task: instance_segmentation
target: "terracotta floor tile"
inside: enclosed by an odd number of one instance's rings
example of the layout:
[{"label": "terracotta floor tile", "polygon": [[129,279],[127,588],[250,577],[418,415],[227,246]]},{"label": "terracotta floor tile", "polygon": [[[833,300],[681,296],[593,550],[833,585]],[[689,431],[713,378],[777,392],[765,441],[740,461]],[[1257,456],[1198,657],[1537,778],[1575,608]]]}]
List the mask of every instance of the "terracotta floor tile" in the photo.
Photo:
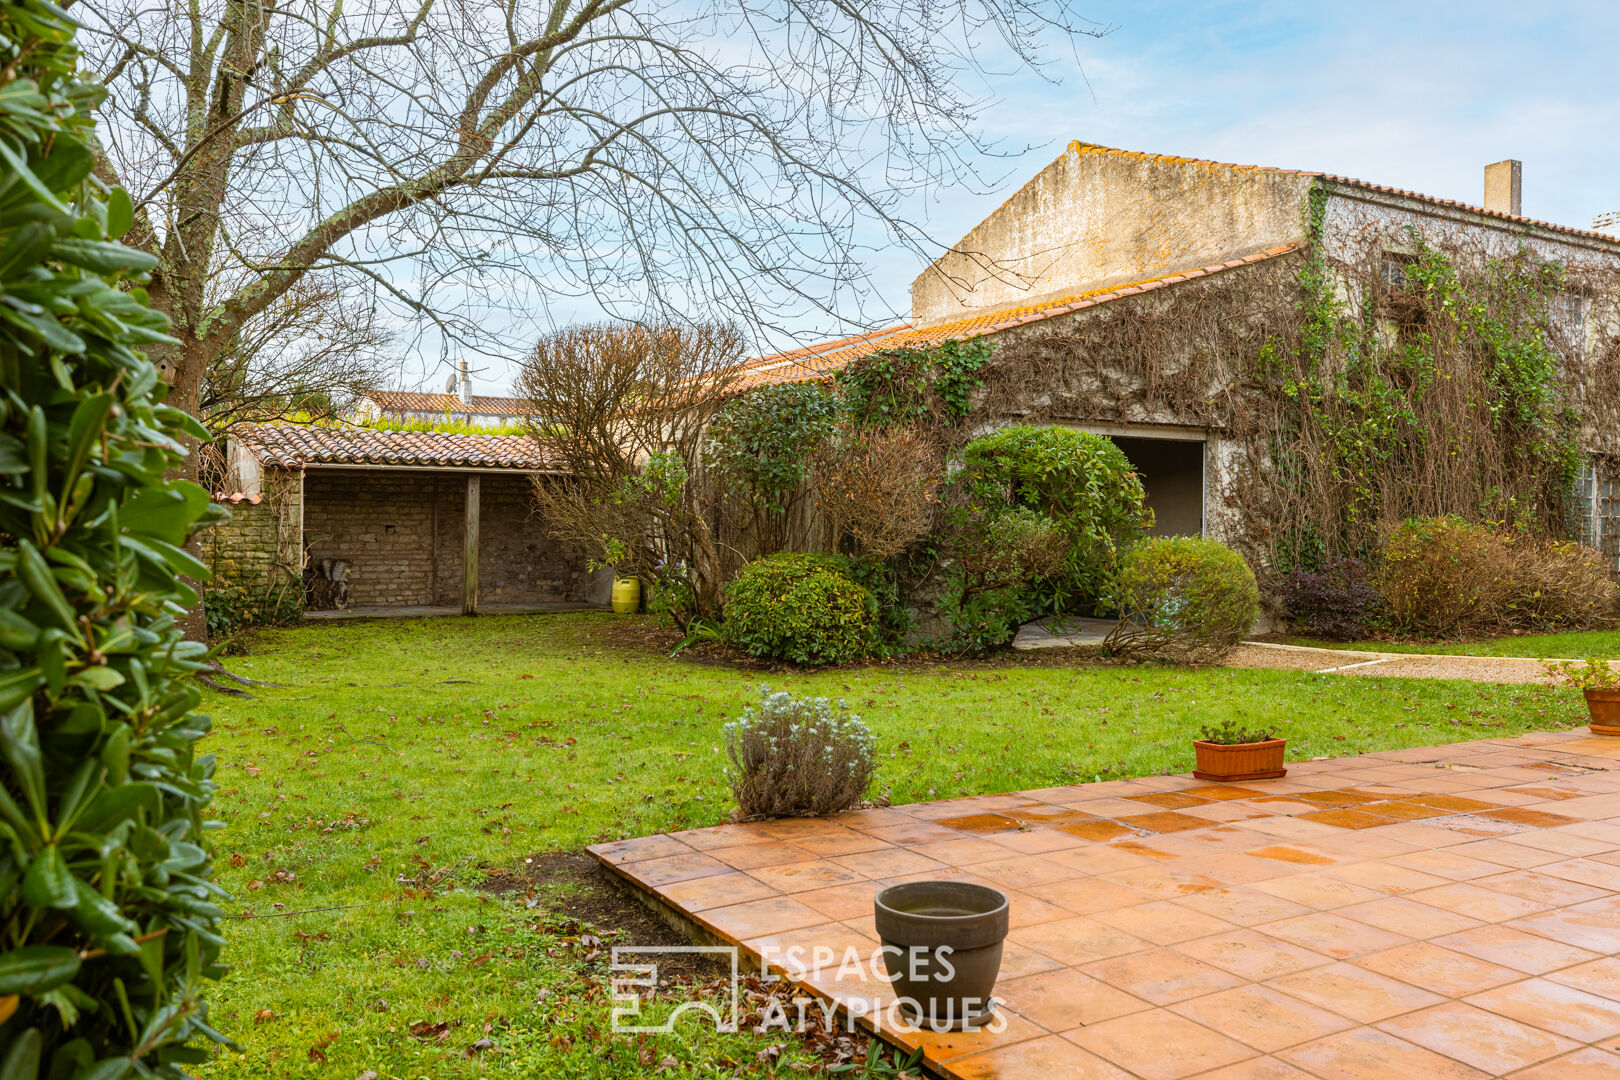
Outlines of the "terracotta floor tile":
[{"label": "terracotta floor tile", "polygon": [[1250,888],[1317,910],[1327,910],[1380,898],[1382,894],[1374,890],[1313,874],[1302,874],[1254,883]]},{"label": "terracotta floor tile", "polygon": [[1547,864],[1537,868],[1538,872],[1583,884],[1597,887],[1608,892],[1620,892],[1620,867],[1586,858],[1578,858]]},{"label": "terracotta floor tile", "polygon": [[1620,1075],[1620,1055],[1589,1046],[1570,1054],[1513,1074],[1511,1080],[1613,1080]]},{"label": "terracotta floor tile", "polygon": [[863,934],[844,923],[830,922],[811,926],[741,938],[742,945],[757,956],[773,970],[795,978],[846,968],[853,970],[858,969],[868,978],[884,978],[879,940],[873,935]]},{"label": "terracotta floor tile", "polygon": [[722,848],[708,852],[716,859],[735,869],[746,870],[766,866],[781,865],[789,862],[810,860],[818,857],[801,848],[781,841],[768,841],[761,843],[753,843]]},{"label": "terracotta floor tile", "polygon": [[1170,846],[1177,838],[1171,835],[1143,834],[1135,837],[1125,838],[1114,841],[1109,845],[1113,850],[1138,856],[1158,862],[1172,861],[1183,857],[1186,853],[1185,849],[1174,848]]},{"label": "terracotta floor tile", "polygon": [[1078,877],[1029,889],[1030,894],[1059,906],[1075,914],[1086,915],[1094,912],[1119,908],[1151,901],[1152,897],[1145,893],[1098,878]]},{"label": "terracotta floor tile", "polygon": [[845,829],[835,833],[808,835],[797,837],[792,842],[795,846],[818,856],[840,855],[879,849],[887,846],[885,842],[859,830]]},{"label": "terracotta floor tile", "polygon": [[983,813],[967,816],[935,819],[934,825],[972,834],[984,834],[1004,832],[1019,829],[1018,822],[1010,817],[992,813]]},{"label": "terracotta floor tile", "polygon": [[1481,816],[1541,828],[1548,828],[1575,822],[1577,819],[1545,811],[1515,807],[1482,812]]},{"label": "terracotta floor tile", "polygon": [[1459,1002],[1449,1003],[1384,1021],[1378,1026],[1384,1031],[1496,1076],[1501,1076],[1578,1048],[1572,1041]]},{"label": "terracotta floor tile", "polygon": [[825,818],[806,818],[800,817],[768,820],[757,823],[761,830],[769,835],[778,839],[792,839],[798,837],[836,833],[846,827]]},{"label": "terracotta floor tile", "polygon": [[1461,931],[1482,925],[1479,920],[1416,902],[1404,897],[1390,897],[1338,909],[1333,915],[1348,917],[1378,928],[1413,938],[1428,938]]},{"label": "terracotta floor tile", "polygon": [[1514,920],[1506,925],[1514,929],[1523,930],[1549,938],[1553,941],[1603,954],[1611,954],[1620,949],[1620,918],[1595,912],[1572,909],[1557,909]]},{"label": "terracotta floor tile", "polygon": [[1582,990],[1545,979],[1531,979],[1478,993],[1466,999],[1469,1004],[1560,1035],[1589,1043],[1620,1035],[1620,1003]]},{"label": "terracotta floor tile", "polygon": [[1561,861],[1561,857],[1557,854],[1492,839],[1472,842],[1450,850],[1459,855],[1516,869],[1527,869]]},{"label": "terracotta floor tile", "polygon": [[663,886],[659,890],[661,896],[689,911],[697,911],[760,899],[776,893],[772,887],[740,872],[728,872],[720,874],[692,879]]},{"label": "terracotta floor tile", "polygon": [[1439,946],[1432,942],[1420,941],[1360,958],[1354,963],[1370,970],[1449,997],[1461,997],[1521,979],[1522,972]]},{"label": "terracotta floor tile", "polygon": [[1439,995],[1352,964],[1340,963],[1327,967],[1308,970],[1269,980],[1266,985],[1343,1016],[1358,1023],[1372,1023],[1413,1010],[1439,1004],[1443,1000]]},{"label": "terracotta floor tile", "polygon": [[1611,842],[1595,840],[1572,833],[1522,826],[1505,839],[1509,843],[1561,854],[1568,857],[1579,857],[1601,854],[1615,849]]},{"label": "terracotta floor tile", "polygon": [[1040,1078],[1044,1080],[1132,1080],[1129,1074],[1084,1050],[1079,1050],[1074,1043],[1056,1035],[1016,1043],[986,1052],[952,1060],[950,1069],[961,1080],[1014,1080],[1018,1078]]},{"label": "terracotta floor tile", "polygon": [[880,850],[833,857],[832,861],[845,868],[872,878],[892,877],[904,874],[912,874],[939,869],[943,864],[903,848],[888,848]]},{"label": "terracotta floor tile", "polygon": [[891,844],[909,846],[962,839],[964,834],[929,821],[917,821],[908,823],[866,830],[875,838]]},{"label": "terracotta floor tile", "polygon": [[784,894],[824,889],[854,883],[864,880],[860,874],[824,859],[813,861],[793,863],[778,866],[757,868],[747,871],[750,876]]},{"label": "terracotta floor tile", "polygon": [[1101,843],[1121,837],[1134,834],[1135,830],[1110,820],[1097,819],[1053,826],[1058,830],[1083,840]]},{"label": "terracotta floor tile", "polygon": [[1221,968],[1252,981],[1262,981],[1303,970],[1333,964],[1333,958],[1247,929],[1243,929],[1185,942],[1175,946],[1176,951]]},{"label": "terracotta floor tile", "polygon": [[1255,806],[1249,801],[1207,801],[1201,806],[1183,808],[1180,812],[1212,821],[1238,821],[1273,816],[1274,810]]},{"label": "terracotta floor tile", "polygon": [[1248,800],[1263,794],[1263,790],[1236,785],[1220,784],[1199,784],[1182,790],[1184,794],[1197,796],[1202,798],[1222,801],[1231,800]]},{"label": "terracotta floor tile", "polygon": [[1445,815],[1448,811],[1415,803],[1397,800],[1368,803],[1358,807],[1361,811],[1400,821],[1420,820]]},{"label": "terracotta floor tile", "polygon": [[[1160,1009],[1118,1018],[1069,1032],[1064,1036],[1102,1058],[1126,1069],[1145,1080],[1177,1080],[1254,1057],[1254,1050],[1176,1014]],[[1040,1073],[1022,1073],[1020,1077],[1037,1077]]]},{"label": "terracotta floor tile", "polygon": [[1508,926],[1491,925],[1433,940],[1435,944],[1485,960],[1531,974],[1541,974],[1595,959],[1597,953]]},{"label": "terracotta floor tile", "polygon": [[1473,879],[1472,883],[1481,887],[1554,906],[1568,906],[1610,895],[1608,890],[1568,880],[1545,873],[1529,870],[1520,870]]},{"label": "terracotta floor tile", "polygon": [[1217,880],[1228,885],[1245,885],[1298,873],[1298,867],[1281,862],[1254,857],[1244,853],[1223,852],[1219,854],[1184,859],[1177,864],[1180,869]]},{"label": "terracotta floor tile", "polygon": [[864,831],[876,828],[912,822],[915,818],[899,809],[891,808],[871,808],[871,809],[847,811],[829,816],[826,820],[832,823]]},{"label": "terracotta floor tile", "polygon": [[938,1033],[926,1028],[905,1031],[897,1041],[910,1052],[922,1047],[924,1065],[937,1070],[945,1063],[988,1052],[994,1049],[1049,1036],[1047,1032],[1029,1021],[1009,1011],[1004,1011],[998,1018],[988,1021],[975,1031]]},{"label": "terracotta floor tile", "polygon": [[1166,1005],[1204,994],[1241,985],[1244,979],[1172,949],[1159,949],[1146,952],[1137,952],[1086,965],[1085,972],[1135,996],[1158,1005]]},{"label": "terracotta floor tile", "polygon": [[1189,793],[1171,791],[1125,796],[1130,801],[1147,804],[1164,809],[1180,809],[1205,805],[1208,800]]},{"label": "terracotta floor tile", "polygon": [[1397,895],[1450,884],[1449,879],[1400,866],[1384,861],[1367,861],[1334,868],[1323,872],[1325,877],[1334,878],[1387,895]]},{"label": "terracotta floor tile", "polygon": [[1121,797],[1094,798],[1068,805],[1068,808],[1084,811],[1100,818],[1114,818],[1142,813],[1143,808],[1140,804]]},{"label": "terracotta floor tile", "polygon": [[973,865],[974,872],[990,880],[1000,882],[1012,888],[1025,889],[1074,878],[1079,874],[1071,867],[1043,856],[1011,856],[1013,857]]},{"label": "terracotta floor tile", "polygon": [[702,877],[727,873],[729,868],[726,864],[707,854],[689,851],[687,853],[652,859],[641,860],[623,865],[620,869],[644,886],[655,888],[664,885]]},{"label": "terracotta floor tile", "polygon": [[853,883],[799,893],[793,899],[834,920],[841,920],[871,914],[874,909],[874,897],[886,886],[881,882],[864,879]]},{"label": "terracotta floor tile", "polygon": [[1546,909],[1546,904],[1482,887],[1471,882],[1457,882],[1435,888],[1421,890],[1408,894],[1411,900],[1489,923],[1501,922],[1526,916]]},{"label": "terracotta floor tile", "polygon": [[1010,940],[1004,944],[1002,960],[998,978],[1004,980],[1010,980],[1061,968],[1065,965],[1058,960]]},{"label": "terracotta floor tile", "polygon": [[1221,887],[1226,884],[1215,879],[1178,870],[1172,866],[1161,866],[1149,865],[1137,869],[1120,871],[1103,876],[1107,881],[1162,899],[1171,899]]},{"label": "terracotta floor tile", "polygon": [[1391,819],[1351,808],[1334,808],[1314,811],[1298,815],[1302,819],[1338,828],[1355,830],[1385,826],[1391,824]]},{"label": "terracotta floor tile", "polygon": [[1378,801],[1378,796],[1368,795],[1342,790],[1324,790],[1320,791],[1298,793],[1295,797],[1321,807],[1339,808],[1352,807],[1371,802]]},{"label": "terracotta floor tile", "polygon": [[909,846],[907,850],[949,866],[965,867],[977,864],[1002,860],[1010,857],[1007,849],[987,839],[974,837]]},{"label": "terracotta floor tile", "polygon": [[668,834],[670,838],[678,840],[695,850],[706,851],[742,844],[769,841],[771,837],[758,828],[756,823],[744,824],[729,824],[685,830]]},{"label": "terracotta floor tile", "polygon": [[790,898],[778,896],[714,909],[700,913],[699,920],[721,934],[736,940],[789,931],[830,921],[823,914]]},{"label": "terracotta floor tile", "polygon": [[1029,926],[1071,917],[1076,913],[1025,892],[1007,889],[1002,889],[1009,899],[1009,918],[1011,927]]},{"label": "terracotta floor tile", "polygon": [[1216,917],[1189,909],[1173,901],[1156,901],[1149,903],[1100,911],[1092,916],[1096,920],[1156,944],[1165,945],[1234,930],[1234,925]]},{"label": "terracotta floor tile", "polygon": [[1620,1002],[1620,957],[1609,956],[1547,975],[1549,980],[1608,998]]},{"label": "terracotta floor tile", "polygon": [[1296,998],[1262,986],[1243,986],[1170,1006],[1170,1010],[1267,1053],[1319,1038],[1354,1025],[1338,1015],[1308,1004]]},{"label": "terracotta floor tile", "polygon": [[1501,873],[1503,867],[1499,864],[1461,854],[1457,848],[1436,850],[1422,850],[1392,857],[1390,861],[1394,864],[1452,880],[1472,880]]},{"label": "terracotta floor tile", "polygon": [[624,864],[691,853],[696,849],[671,835],[654,835],[617,841],[590,847],[589,851],[615,864]]},{"label": "terracotta floor tile", "polygon": [[1088,820],[1097,820],[1096,816],[1083,811],[1073,810],[1051,805],[1043,805],[1016,811],[1007,811],[1006,815],[1029,825],[1050,827],[1063,824],[1070,824]]},{"label": "terracotta floor tile", "polygon": [[1171,833],[1184,830],[1209,827],[1211,823],[1204,819],[1167,810],[1158,812],[1121,817],[1117,820],[1124,824],[1158,833]]},{"label": "terracotta floor tile", "polygon": [[1357,1028],[1281,1052],[1277,1056],[1326,1080],[1489,1080],[1488,1074],[1372,1028]]},{"label": "terracotta floor tile", "polygon": [[1309,913],[1313,908],[1248,887],[1235,887],[1202,891],[1176,899],[1177,903],[1241,926],[1250,926]]},{"label": "terracotta floor tile", "polygon": [[1063,964],[1078,965],[1149,948],[1149,943],[1124,932],[1084,917],[1075,917],[1009,931],[1009,940],[1050,957]]},{"label": "terracotta floor tile", "polygon": [[1041,854],[1083,846],[1088,841],[1051,827],[1042,826],[991,835],[983,838],[988,842],[1009,851],[1027,854]]},{"label": "terracotta floor tile", "polygon": [[1010,1009],[1050,1031],[1061,1032],[1082,1025],[1092,1025],[1112,1018],[1152,1007],[1148,1003],[1074,968],[1066,967],[1018,979],[998,981],[995,991],[996,997],[1005,1001]]},{"label": "terracotta floor tile", "polygon": [[1276,1058],[1268,1057],[1255,1058],[1200,1075],[1196,1080],[1318,1080],[1309,1074]]},{"label": "terracotta floor tile", "polygon": [[1341,917],[1335,913],[1319,912],[1262,925],[1256,928],[1260,932],[1308,949],[1341,959],[1364,955],[1406,943],[1408,937]]},{"label": "terracotta floor tile", "polygon": [[1324,866],[1333,865],[1340,860],[1320,849],[1304,845],[1273,844],[1245,852],[1248,856],[1280,862],[1292,866]]},{"label": "terracotta floor tile", "polygon": [[1476,799],[1446,794],[1417,794],[1407,797],[1404,801],[1458,813],[1471,813],[1496,809],[1498,805],[1481,799]]}]

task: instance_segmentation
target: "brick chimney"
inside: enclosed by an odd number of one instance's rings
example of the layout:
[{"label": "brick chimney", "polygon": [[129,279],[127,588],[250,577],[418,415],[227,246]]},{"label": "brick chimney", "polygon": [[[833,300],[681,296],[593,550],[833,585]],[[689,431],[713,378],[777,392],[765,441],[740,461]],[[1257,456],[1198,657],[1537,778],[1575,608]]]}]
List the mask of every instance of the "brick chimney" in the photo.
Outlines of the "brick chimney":
[{"label": "brick chimney", "polygon": [[1488,210],[1522,217],[1522,161],[1510,159],[1485,166],[1484,175],[1484,197],[1483,206]]},{"label": "brick chimney", "polygon": [[470,377],[467,360],[460,360],[459,365],[459,372],[458,391],[460,400],[464,406],[471,407],[473,398]]}]

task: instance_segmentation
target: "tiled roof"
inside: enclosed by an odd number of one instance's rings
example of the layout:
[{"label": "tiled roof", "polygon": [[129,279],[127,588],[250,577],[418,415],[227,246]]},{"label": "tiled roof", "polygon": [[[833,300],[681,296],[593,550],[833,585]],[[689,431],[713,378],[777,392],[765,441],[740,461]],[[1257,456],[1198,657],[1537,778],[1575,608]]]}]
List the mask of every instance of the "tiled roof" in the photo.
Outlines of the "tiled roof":
[{"label": "tiled roof", "polygon": [[523,398],[512,397],[473,395],[470,408],[454,394],[396,391],[373,391],[366,396],[385,412],[398,410],[421,411],[439,413],[484,413],[502,415],[523,415],[527,410],[527,403]]},{"label": "tiled roof", "polygon": [[340,428],[291,425],[259,425],[240,430],[232,436],[264,465],[286,468],[326,465],[428,466],[470,468],[509,468],[519,472],[548,469],[532,440],[522,435],[474,435],[437,432],[398,432],[356,428]]},{"label": "tiled roof", "polygon": [[[1455,200],[1441,198],[1410,190],[1381,185],[1355,178],[1313,171],[1285,169],[1268,166],[1246,165],[1147,152],[1132,151],[1075,141],[1070,144],[1069,150],[1087,154],[1105,155],[1149,160],[1161,162],[1314,177],[1339,185],[1416,200],[1438,206],[1461,210],[1504,221],[1523,224],[1560,233],[1620,243],[1620,238],[1613,234],[1558,224],[1489,209]],[[1038,181],[1038,176],[1029,183]]]},{"label": "tiled roof", "polygon": [[853,361],[884,350],[925,347],[950,340],[965,340],[1036,322],[1270,259],[1298,249],[1292,243],[1226,262],[1133,283],[1047,300],[1028,306],[995,311],[939,325],[915,328],[905,324],[763,357],[748,363],[729,392],[738,393],[758,386],[827,379]]}]

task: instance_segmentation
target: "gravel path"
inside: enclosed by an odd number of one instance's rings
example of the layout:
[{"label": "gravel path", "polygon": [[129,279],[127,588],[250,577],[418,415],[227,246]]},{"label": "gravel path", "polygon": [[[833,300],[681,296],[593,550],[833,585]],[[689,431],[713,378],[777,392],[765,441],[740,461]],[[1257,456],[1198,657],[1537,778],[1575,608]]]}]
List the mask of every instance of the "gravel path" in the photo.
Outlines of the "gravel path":
[{"label": "gravel path", "polygon": [[[1239,646],[1227,660],[1227,665],[1235,667],[1315,671],[1353,676],[1447,679],[1500,683],[1545,683],[1544,661],[1535,659],[1465,656],[1380,653],[1310,648],[1266,643],[1249,642]],[[1620,672],[1620,660],[1610,663]]]}]

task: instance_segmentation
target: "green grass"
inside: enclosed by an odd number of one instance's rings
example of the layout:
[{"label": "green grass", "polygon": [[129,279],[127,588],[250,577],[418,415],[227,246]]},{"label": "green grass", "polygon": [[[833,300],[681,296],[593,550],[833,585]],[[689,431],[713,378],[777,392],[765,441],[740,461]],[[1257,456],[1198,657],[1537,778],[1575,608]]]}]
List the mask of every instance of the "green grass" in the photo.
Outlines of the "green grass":
[{"label": "green grass", "polygon": [[1289,644],[1356,651],[1567,659],[1594,657],[1620,659],[1620,630],[1520,635],[1472,641],[1436,643],[1395,643],[1374,641],[1334,642],[1295,636],[1282,639]]},{"label": "green grass", "polygon": [[[606,614],[347,623],[264,632],[229,666],[240,674],[281,684],[252,701],[211,696],[216,725],[205,749],[217,754],[220,878],[234,896],[228,925],[230,974],[213,995],[213,1022],[243,1044],[204,1067],[203,1077],[356,1076],[370,1069],[385,1077],[642,1077],[666,1056],[680,1063],[667,1077],[794,1074],[757,1063],[755,1052],[782,1039],[716,1035],[693,1023],[643,1045],[608,1036],[604,964],[549,912],[558,896],[494,898],[477,887],[490,871],[521,871],[528,857],[608,839],[724,821],[732,807],[724,779],[723,725],[756,698],[761,675],[612,645]],[[1010,665],[883,665],[769,677],[775,687],[848,699],[878,735],[881,763],[874,790],[897,803],[1190,768],[1190,739],[1202,724],[1229,719],[1277,727],[1295,759],[1501,735],[1585,722],[1580,698],[1570,691],[1417,680],[1350,679],[1296,672]],[[451,1024],[444,1039],[411,1035],[411,1025]],[[468,1057],[471,1044],[487,1036],[495,1049]]]}]

